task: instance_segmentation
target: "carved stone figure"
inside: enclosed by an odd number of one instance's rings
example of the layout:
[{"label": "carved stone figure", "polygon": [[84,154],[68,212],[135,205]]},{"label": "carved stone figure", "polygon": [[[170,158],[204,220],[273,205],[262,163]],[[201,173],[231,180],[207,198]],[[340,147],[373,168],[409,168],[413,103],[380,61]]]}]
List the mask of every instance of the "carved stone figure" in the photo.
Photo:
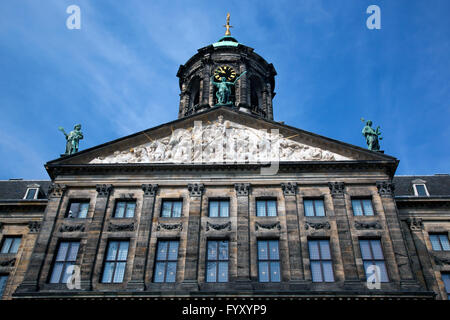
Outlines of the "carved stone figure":
[{"label": "carved stone figure", "polygon": [[63,127],[59,127],[58,129],[65,135],[66,139],[66,149],[64,155],[70,155],[75,153],[78,152],[79,144],[79,140],[83,139],[83,135],[81,131],[81,124],[78,124],[74,126],[74,130],[73,130],[68,134],[65,132]]},{"label": "carved stone figure", "polygon": [[379,151],[380,149],[379,140],[382,140],[382,137],[378,137],[381,135],[380,129],[380,125],[379,127],[378,125],[375,131],[371,126],[372,126],[372,121],[368,120],[365,127],[363,128],[362,133],[366,140],[367,145],[369,150],[374,151]]}]

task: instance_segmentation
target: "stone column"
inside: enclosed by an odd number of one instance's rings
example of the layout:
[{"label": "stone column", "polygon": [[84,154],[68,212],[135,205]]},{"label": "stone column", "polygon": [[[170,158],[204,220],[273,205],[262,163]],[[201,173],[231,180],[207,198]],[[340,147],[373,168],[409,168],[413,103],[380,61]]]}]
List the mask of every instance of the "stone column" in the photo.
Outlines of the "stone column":
[{"label": "stone column", "polygon": [[112,191],[113,187],[112,185],[100,184],[102,185],[96,185],[97,195],[95,204],[93,217],[91,223],[88,225],[87,232],[86,246],[84,251],[83,262],[81,266],[81,288],[84,290],[93,290],[93,279],[101,237],[105,221],[105,217],[111,191]]},{"label": "stone column", "polygon": [[271,87],[270,83],[267,83],[266,86],[267,93],[266,95],[267,113],[267,117],[269,120],[273,120],[273,114],[272,99],[273,99],[271,91],[272,90]]},{"label": "stone column", "polygon": [[297,191],[298,187],[296,182],[289,182],[287,183],[281,183],[281,187],[285,198],[286,222],[287,228],[288,250],[289,257],[291,281],[304,280],[302,261],[302,256],[300,243],[298,213],[297,202]]},{"label": "stone column", "polygon": [[403,237],[396,205],[393,197],[394,187],[393,183],[389,181],[377,181],[376,185],[381,198],[383,207],[385,214],[386,223],[388,228],[395,256],[395,262],[399,269],[400,283],[403,286],[419,286],[412,272],[409,255],[408,254]]},{"label": "stone column", "polygon": [[128,289],[134,291],[141,291],[145,290],[145,278],[147,263],[148,249],[150,245],[150,238],[151,234],[155,200],[158,188],[158,184],[143,184],[142,187],[144,194],[138,232],[134,262],[131,280],[128,284]]},{"label": "stone column", "polygon": [[[67,185],[52,183],[49,188],[48,193],[49,197],[43,220],[40,226],[40,231],[36,241],[26,274],[22,283],[17,289],[15,293],[24,293],[35,292],[39,290],[40,284],[46,280],[41,278],[42,270],[46,256],[48,252],[51,238],[54,232],[55,224],[58,215],[60,211],[63,197],[67,188]],[[34,225],[35,229],[38,225]]]},{"label": "stone column", "polygon": [[251,186],[249,183],[236,183],[235,187],[237,199],[237,282],[241,282],[243,285],[246,281],[250,284],[250,238],[250,232],[249,199],[249,194]]},{"label": "stone column", "polygon": [[188,184],[188,190],[190,194],[188,225],[187,235],[186,254],[184,278],[184,284],[189,286],[190,289],[198,289],[198,272],[199,250],[200,235],[201,205],[202,197],[204,190],[204,185],[200,183],[196,183],[192,184]]},{"label": "stone column", "polygon": [[343,264],[345,285],[358,285],[360,281],[358,275],[355,261],[355,257],[351,234],[345,201],[345,186],[344,182],[330,182],[329,185],[330,190],[333,200],[333,204],[335,215],[338,234]]}]

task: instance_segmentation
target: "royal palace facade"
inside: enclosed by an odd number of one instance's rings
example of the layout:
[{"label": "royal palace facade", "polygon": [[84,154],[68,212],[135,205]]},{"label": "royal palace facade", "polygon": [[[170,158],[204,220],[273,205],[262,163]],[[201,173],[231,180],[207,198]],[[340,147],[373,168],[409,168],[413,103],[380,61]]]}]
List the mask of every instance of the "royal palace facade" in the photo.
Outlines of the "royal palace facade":
[{"label": "royal palace facade", "polygon": [[8,180],[0,182],[0,288],[3,299],[77,299],[187,297],[268,297],[378,299],[430,299],[447,300],[450,296],[450,175],[394,176],[399,160],[380,151],[372,151],[289,126],[273,120],[273,99],[275,95],[275,67],[253,51],[228,34],[217,42],[201,49],[179,69],[180,96],[179,115],[177,120],[88,149],[64,155],[45,164],[51,181]]}]

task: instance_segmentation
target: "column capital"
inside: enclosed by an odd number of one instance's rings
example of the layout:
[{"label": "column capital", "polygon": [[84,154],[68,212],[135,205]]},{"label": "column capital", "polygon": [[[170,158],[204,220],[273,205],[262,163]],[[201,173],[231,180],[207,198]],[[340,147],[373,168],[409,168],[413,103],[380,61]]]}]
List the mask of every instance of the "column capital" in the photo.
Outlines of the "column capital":
[{"label": "column capital", "polygon": [[392,181],[376,181],[376,185],[378,190],[378,193],[383,197],[391,197],[394,195],[395,185]]},{"label": "column capital", "polygon": [[188,190],[190,194],[191,197],[198,197],[202,196],[203,193],[205,188],[203,183],[193,183],[192,184],[188,184]]},{"label": "column capital", "polygon": [[96,185],[96,190],[98,193],[98,197],[107,197],[112,190],[113,188],[114,187],[110,184],[100,184]]},{"label": "column capital", "polygon": [[285,196],[292,195],[296,195],[297,192],[298,186],[296,182],[288,182],[286,183],[281,183],[281,187]]},{"label": "column capital", "polygon": [[49,187],[48,189],[48,193],[49,197],[54,198],[62,197],[64,193],[67,188],[67,186],[63,184],[52,183]]},{"label": "column capital", "polygon": [[250,191],[251,185],[250,183],[236,183],[234,186],[236,191],[236,195],[239,196],[248,196]]},{"label": "column capital", "polygon": [[422,219],[418,218],[408,218],[406,221],[409,226],[412,232],[413,231],[421,231],[423,228],[423,223]]},{"label": "column capital", "polygon": [[149,197],[156,196],[156,194],[159,188],[159,185],[157,184],[142,184],[142,189],[144,192],[144,197]]},{"label": "column capital", "polygon": [[345,188],[345,183],[343,182],[329,182],[328,185],[332,196],[335,197],[342,197],[344,196]]}]

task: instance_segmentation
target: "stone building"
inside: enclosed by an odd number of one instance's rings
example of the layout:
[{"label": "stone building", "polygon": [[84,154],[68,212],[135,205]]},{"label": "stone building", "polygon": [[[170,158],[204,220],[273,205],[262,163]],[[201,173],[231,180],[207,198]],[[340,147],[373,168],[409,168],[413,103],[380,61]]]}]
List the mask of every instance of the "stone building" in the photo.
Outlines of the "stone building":
[{"label": "stone building", "polygon": [[[275,67],[249,48],[229,35],[202,49],[179,68],[180,95],[179,116],[177,120],[48,162],[45,166],[51,179],[44,215],[32,254],[23,280],[13,295],[13,299],[135,297],[152,298],[166,296],[275,296],[335,298],[447,299],[449,263],[448,235],[450,228],[448,176],[416,177],[394,177],[399,160],[381,152],[371,151],[273,121],[273,99],[275,95]],[[393,180],[402,186],[395,190]],[[219,83],[228,82],[226,90]],[[427,187],[425,195],[420,184]]]}]

